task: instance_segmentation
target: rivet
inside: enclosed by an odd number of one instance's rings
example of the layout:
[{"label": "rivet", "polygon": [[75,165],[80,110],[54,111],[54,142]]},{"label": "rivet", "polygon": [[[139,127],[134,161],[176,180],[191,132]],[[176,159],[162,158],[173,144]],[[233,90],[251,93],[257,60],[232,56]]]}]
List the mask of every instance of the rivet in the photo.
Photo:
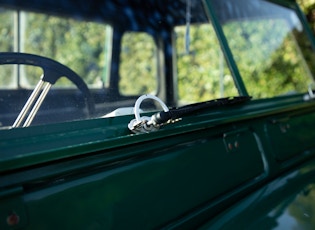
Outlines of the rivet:
[{"label": "rivet", "polygon": [[234,144],[235,148],[238,148],[239,146],[238,140],[237,142],[236,140]]},{"label": "rivet", "polygon": [[228,143],[228,147],[230,151],[231,150],[233,149],[233,145],[230,143]]},{"label": "rivet", "polygon": [[18,216],[16,213],[12,212],[7,218],[6,220],[8,225],[10,226],[14,226],[18,224],[19,224],[20,220],[19,214]]},{"label": "rivet", "polygon": [[280,129],[282,133],[286,133],[287,132],[287,128],[286,125],[282,125],[281,124]]}]

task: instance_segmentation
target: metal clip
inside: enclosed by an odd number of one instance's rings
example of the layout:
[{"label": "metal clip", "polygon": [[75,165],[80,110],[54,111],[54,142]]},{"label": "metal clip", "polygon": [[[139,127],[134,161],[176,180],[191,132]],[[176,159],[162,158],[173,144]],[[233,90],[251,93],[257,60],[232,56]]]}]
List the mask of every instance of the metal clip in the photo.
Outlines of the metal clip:
[{"label": "metal clip", "polygon": [[159,128],[159,126],[155,126],[155,125],[148,124],[148,122],[150,119],[150,117],[148,117],[144,116],[143,118],[142,116],[140,121],[138,121],[135,119],[131,120],[128,125],[128,127],[132,132],[137,134],[138,133],[148,133],[153,131],[157,131]]}]

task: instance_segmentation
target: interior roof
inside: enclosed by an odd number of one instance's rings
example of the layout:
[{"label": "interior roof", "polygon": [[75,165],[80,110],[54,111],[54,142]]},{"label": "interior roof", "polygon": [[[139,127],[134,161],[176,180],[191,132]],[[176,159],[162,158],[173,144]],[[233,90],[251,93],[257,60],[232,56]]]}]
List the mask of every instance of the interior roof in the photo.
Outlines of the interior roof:
[{"label": "interior roof", "polygon": [[[109,23],[115,25],[124,30],[152,30],[156,31],[173,27],[175,25],[186,24],[186,14],[187,0],[96,0],[26,0],[0,0],[0,5],[18,9],[29,10],[74,17],[83,19]],[[244,15],[248,17],[270,16],[274,14],[279,15],[280,11],[272,7],[261,7],[262,5],[271,4],[268,0],[209,0],[218,10],[223,12],[218,15],[219,21],[224,22],[236,18],[240,19]],[[208,20],[202,6],[202,0],[191,0],[191,22]],[[285,0],[288,2],[295,2],[292,0]],[[275,9],[274,13],[271,9]],[[258,11],[261,15],[257,15]],[[274,3],[274,0],[269,1]]]},{"label": "interior roof", "polygon": [[[66,16],[70,16],[78,18],[84,18],[89,20],[123,24],[132,27],[135,21],[141,20],[146,23],[151,23],[151,26],[164,28],[168,26],[172,26],[176,24],[184,24],[186,16],[186,0],[116,0],[46,0],[0,0],[0,5],[10,7],[10,8],[44,12],[51,14],[56,14]],[[196,15],[191,18],[192,21],[206,20],[204,12],[195,14],[193,12],[203,10],[201,0],[192,0],[192,15]]]}]

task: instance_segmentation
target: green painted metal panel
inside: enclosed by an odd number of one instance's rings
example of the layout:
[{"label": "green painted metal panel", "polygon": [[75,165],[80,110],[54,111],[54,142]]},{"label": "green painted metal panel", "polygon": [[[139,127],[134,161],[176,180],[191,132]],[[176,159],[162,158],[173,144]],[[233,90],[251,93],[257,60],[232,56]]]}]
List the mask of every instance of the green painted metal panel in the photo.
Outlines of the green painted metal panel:
[{"label": "green painted metal panel", "polygon": [[187,116],[177,123],[164,126],[160,131],[152,133],[137,135],[131,134],[127,127],[130,120],[134,118],[133,116],[127,116],[112,118],[102,118],[98,119],[30,127],[5,130],[0,130],[0,150],[1,154],[0,163],[0,172],[8,171],[23,167],[28,167],[46,162],[59,160],[66,158],[107,150],[153,140],[170,137],[183,133],[187,133],[211,127],[215,127],[251,119],[260,119],[264,117],[296,110],[305,111],[312,107],[315,102],[303,103],[303,96],[298,95],[284,98],[277,98],[254,101],[238,106],[233,106],[226,108],[211,109],[198,112],[191,116]]},{"label": "green painted metal panel", "polygon": [[26,208],[24,202],[20,196],[15,196],[13,197],[8,197],[1,199],[0,197],[0,218],[1,216],[0,225],[0,229],[6,230],[9,229],[18,229],[24,228],[28,225],[28,221]]},{"label": "green painted metal panel", "polygon": [[300,155],[308,151],[312,151],[315,147],[315,126],[314,122],[315,118],[315,112],[307,114],[293,114],[291,117],[289,113],[283,117],[276,118],[272,120],[266,124],[266,134],[270,142],[273,149],[273,154],[277,160],[282,161],[289,159],[297,155]]},{"label": "green painted metal panel", "polygon": [[314,199],[315,173],[314,168],[315,164],[314,159],[285,174],[280,176],[270,183],[259,189],[230,207],[216,217],[208,220],[208,222],[198,229],[202,230],[211,229],[299,229],[303,230],[310,229],[314,229],[315,225],[314,223],[313,212],[315,205]]},{"label": "green painted metal panel", "polygon": [[[185,134],[172,137],[170,141],[173,145],[162,148],[153,141],[147,144],[154,146],[150,152],[143,150],[145,145],[137,145],[138,152],[145,151],[147,155],[142,160],[131,158],[121,163],[123,165],[102,168],[100,164],[78,174],[69,176],[65,174],[48,183],[30,183],[22,196],[29,220],[28,229],[54,229],[58,228],[69,229],[109,228],[122,229],[130,228],[135,229],[150,229],[164,225],[170,220],[174,219],[199,206],[263,176],[265,167],[254,134],[246,128],[242,128],[228,132],[221,132],[214,135],[206,129],[197,133]],[[233,144],[233,152],[229,147],[229,143]],[[128,151],[128,147],[120,151]],[[86,158],[87,164],[90,158]]]}]

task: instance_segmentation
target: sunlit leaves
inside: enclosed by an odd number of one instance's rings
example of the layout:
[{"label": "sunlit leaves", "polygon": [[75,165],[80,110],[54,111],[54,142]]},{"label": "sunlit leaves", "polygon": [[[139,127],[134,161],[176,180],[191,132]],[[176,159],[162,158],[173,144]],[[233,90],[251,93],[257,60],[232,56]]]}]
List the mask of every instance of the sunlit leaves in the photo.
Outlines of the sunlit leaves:
[{"label": "sunlit leaves", "polygon": [[158,59],[156,45],[153,39],[149,34],[138,32],[129,32],[124,34],[121,44],[122,45],[120,57],[119,74],[120,72],[119,89],[120,93],[127,95],[139,95],[149,93],[153,93],[157,91],[157,57]]},{"label": "sunlit leaves", "polygon": [[[311,79],[308,68],[302,55],[308,51],[302,49],[304,44],[297,44],[298,38],[305,35],[301,32],[294,30],[286,21],[279,18],[280,19],[264,19],[244,21],[236,21],[225,25],[224,30],[229,42],[233,55],[248,91],[255,98],[259,98],[272,97],[291,93],[306,92],[309,83]],[[308,40],[304,37],[306,42]]]},{"label": "sunlit leaves", "polygon": [[[43,54],[45,56],[54,59],[71,68],[83,78],[87,84],[92,85],[96,84],[101,81],[104,56],[103,51],[106,37],[104,25],[93,23],[76,21],[70,19],[60,18],[38,14],[28,14],[27,21],[27,25],[25,33],[25,51],[31,53]],[[62,80],[58,83],[59,85],[70,84]]]},{"label": "sunlit leaves", "polygon": [[203,101],[226,96],[234,96],[238,94],[226,63],[217,38],[211,24],[194,24],[190,26],[190,32],[189,36],[190,42],[190,49],[188,54],[184,48],[185,40],[185,26],[177,27],[175,28],[176,36],[177,72],[178,92],[178,96],[181,103],[190,103]]}]

